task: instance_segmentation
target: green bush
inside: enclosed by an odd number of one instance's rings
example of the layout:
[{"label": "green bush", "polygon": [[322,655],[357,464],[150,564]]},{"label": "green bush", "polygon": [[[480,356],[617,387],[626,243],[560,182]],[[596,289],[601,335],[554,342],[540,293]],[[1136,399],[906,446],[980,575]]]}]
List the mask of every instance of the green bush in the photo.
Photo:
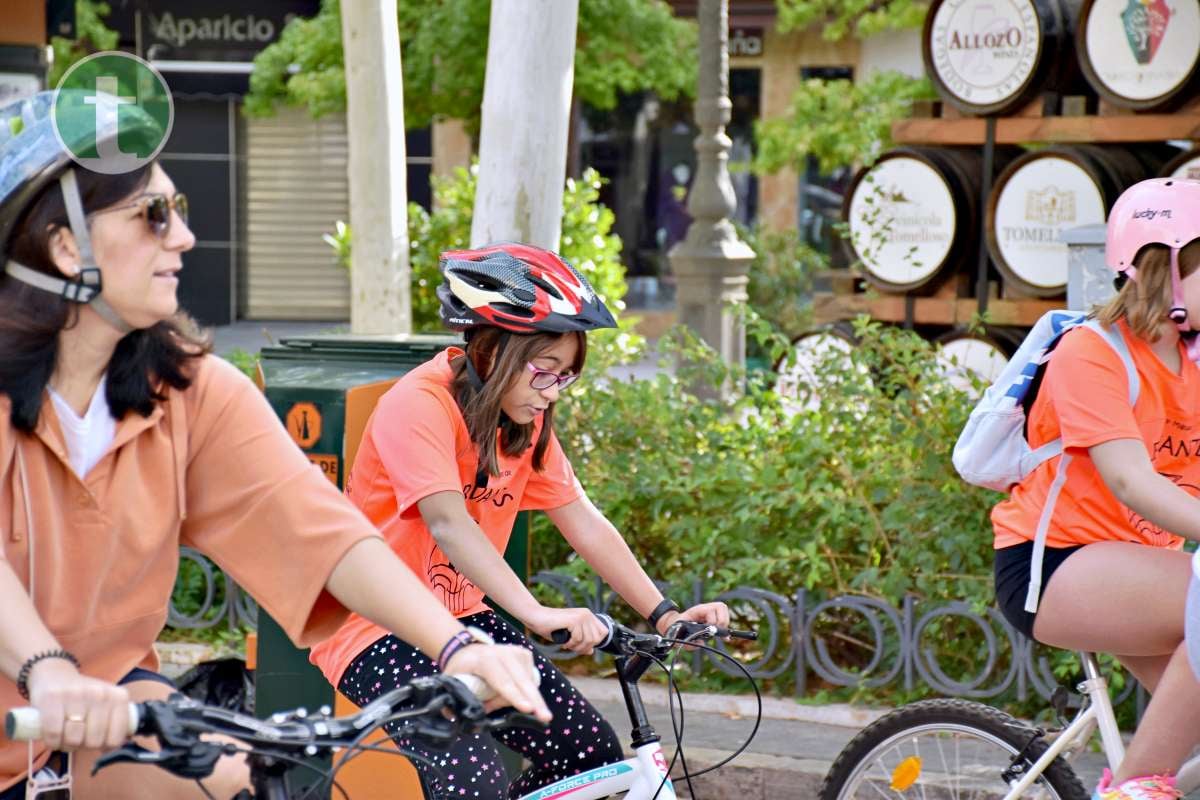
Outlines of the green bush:
[{"label": "green bush", "polygon": [[[652,380],[581,382],[560,415],[560,437],[590,495],[624,533],[641,560],[675,583],[703,577],[713,593],[748,583],[787,594],[801,587],[862,594],[898,603],[907,593],[933,600],[990,600],[991,538],[987,514],[997,495],[961,482],[953,471],[949,452],[972,406],[968,397],[940,376],[933,347],[914,333],[864,320],[855,323],[863,344],[848,357],[830,357],[816,367],[821,380],[837,389],[812,394],[807,411],[788,417],[770,386],[773,374],[731,376],[748,384],[732,407],[698,398],[690,391],[698,371],[715,386],[731,375],[712,352],[678,331],[667,342],[692,365],[677,376],[661,373]],[[544,536],[536,551],[538,569],[574,563],[559,537]],[[784,340],[752,317],[751,332],[773,356],[779,354]]]}]

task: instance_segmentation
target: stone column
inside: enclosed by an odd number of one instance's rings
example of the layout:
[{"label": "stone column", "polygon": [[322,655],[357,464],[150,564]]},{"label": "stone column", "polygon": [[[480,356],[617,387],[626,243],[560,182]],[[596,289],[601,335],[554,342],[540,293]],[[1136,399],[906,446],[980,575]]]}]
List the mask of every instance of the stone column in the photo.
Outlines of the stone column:
[{"label": "stone column", "polygon": [[728,0],[699,0],[699,69],[695,119],[701,131],[694,142],[699,162],[687,205],[693,220],[684,239],[674,246],[668,254],[677,285],[677,304],[681,321],[689,326],[730,364],[745,364],[745,330],[729,306],[746,302],[747,272],[755,254],[737,235],[730,219],[737,205],[728,170],[728,153],[731,142],[724,129],[731,116],[731,102],[728,95]]}]

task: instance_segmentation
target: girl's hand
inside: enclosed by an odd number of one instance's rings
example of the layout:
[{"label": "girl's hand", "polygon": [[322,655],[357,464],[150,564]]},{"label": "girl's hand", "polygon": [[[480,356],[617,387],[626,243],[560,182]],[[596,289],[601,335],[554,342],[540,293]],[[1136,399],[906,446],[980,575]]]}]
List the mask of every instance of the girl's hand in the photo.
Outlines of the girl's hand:
[{"label": "girl's hand", "polygon": [[511,645],[489,645],[478,643],[465,646],[452,655],[445,669],[447,675],[471,673],[485,680],[497,693],[498,697],[486,705],[488,710],[509,705],[520,712],[532,715],[544,723],[548,723],[552,716],[535,682],[536,670],[531,652],[523,647]]},{"label": "girl's hand", "polygon": [[52,750],[111,749],[118,747],[129,738],[130,698],[125,689],[100,680],[82,675],[70,662],[62,659],[45,659],[34,665],[28,680],[31,703],[41,714],[42,741]]},{"label": "girl's hand", "polygon": [[724,628],[728,628],[730,621],[729,609],[724,602],[710,602],[696,605],[686,610],[681,614],[672,612],[663,615],[658,621],[657,628],[660,635],[665,633],[673,623],[679,619],[713,625]]},{"label": "girl's hand", "polygon": [[583,655],[591,654],[595,646],[605,640],[609,634],[607,627],[601,622],[591,610],[584,608],[553,608],[541,606],[532,618],[524,621],[534,632],[545,639],[550,640],[554,631],[562,629],[569,631],[571,638],[563,647],[572,652]]}]

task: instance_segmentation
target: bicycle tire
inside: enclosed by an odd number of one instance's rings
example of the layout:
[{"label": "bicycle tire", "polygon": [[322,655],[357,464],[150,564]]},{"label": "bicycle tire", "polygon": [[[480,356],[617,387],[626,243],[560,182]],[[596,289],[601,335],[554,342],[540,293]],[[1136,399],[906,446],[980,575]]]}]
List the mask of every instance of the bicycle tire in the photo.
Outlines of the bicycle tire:
[{"label": "bicycle tire", "polygon": [[[858,733],[835,759],[820,788],[819,800],[854,800],[858,798],[910,798],[960,800],[964,798],[1002,798],[1009,789],[1001,775],[1028,744],[1026,764],[1031,766],[1046,749],[1046,743],[1035,735],[1037,731],[1008,714],[977,702],[938,699],[914,703],[889,713]],[[1023,798],[1052,798],[1056,800],[1089,800],[1090,795],[1069,765],[1060,757],[1054,760]],[[947,754],[960,758],[966,743],[971,753],[951,767],[946,761]],[[953,741],[955,750],[947,753],[946,743]],[[928,769],[924,757],[930,757]]]}]

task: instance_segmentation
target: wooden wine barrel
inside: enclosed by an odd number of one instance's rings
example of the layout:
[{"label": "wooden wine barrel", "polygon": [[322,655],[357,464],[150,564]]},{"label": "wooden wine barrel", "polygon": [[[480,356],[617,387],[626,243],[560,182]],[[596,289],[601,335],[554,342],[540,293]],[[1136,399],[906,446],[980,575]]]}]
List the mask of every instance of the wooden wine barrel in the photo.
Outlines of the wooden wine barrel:
[{"label": "wooden wine barrel", "polygon": [[1195,97],[1200,88],[1200,0],[1084,0],[1079,16],[1077,42],[1080,66],[1086,79],[1100,96],[1115,106],[1141,111],[1163,111]]},{"label": "wooden wine barrel", "polygon": [[950,104],[964,113],[978,115],[1002,115],[1022,107],[1043,91],[1071,94],[1086,90],[1074,52],[1075,27],[1081,0],[933,0],[926,15],[921,45],[926,71],[940,95]]},{"label": "wooden wine barrel", "polygon": [[850,354],[858,343],[851,322],[841,321],[799,335],[792,341],[792,352],[782,358],[774,367],[778,375],[776,390],[782,400],[785,411],[792,414],[819,409],[821,401],[819,387],[831,380],[836,380],[836,376],[822,373],[821,365],[835,358],[839,374],[849,374],[854,368]]},{"label": "wooden wine barrel", "polygon": [[990,255],[1008,285],[1022,294],[1046,297],[1062,294],[1067,286],[1068,248],[1059,238],[1063,231],[1080,225],[1105,223],[1107,210],[1127,186],[1158,173],[1162,163],[1159,148],[1138,151],[1116,146],[1077,145],[1053,147],[1028,153],[1009,164],[1000,175],[989,198],[985,222],[985,236]]},{"label": "wooden wine barrel", "polygon": [[974,393],[977,386],[985,388],[997,378],[1019,346],[1023,338],[1023,331],[997,327],[990,327],[982,331],[956,328],[936,338],[935,342],[938,346],[938,361],[943,374],[950,383],[963,391]]},{"label": "wooden wine barrel", "polygon": [[[845,197],[842,214],[849,227],[849,245],[863,266],[864,275],[870,282],[887,292],[931,292],[943,279],[976,257],[979,231],[979,197],[983,163],[979,148],[901,147],[887,152],[871,167],[858,171]],[[1009,149],[998,150],[994,168],[997,172],[1016,155]]]},{"label": "wooden wine barrel", "polygon": [[1196,148],[1182,152],[1165,164],[1159,174],[1162,177],[1184,178],[1194,180],[1200,180],[1200,148]]}]

